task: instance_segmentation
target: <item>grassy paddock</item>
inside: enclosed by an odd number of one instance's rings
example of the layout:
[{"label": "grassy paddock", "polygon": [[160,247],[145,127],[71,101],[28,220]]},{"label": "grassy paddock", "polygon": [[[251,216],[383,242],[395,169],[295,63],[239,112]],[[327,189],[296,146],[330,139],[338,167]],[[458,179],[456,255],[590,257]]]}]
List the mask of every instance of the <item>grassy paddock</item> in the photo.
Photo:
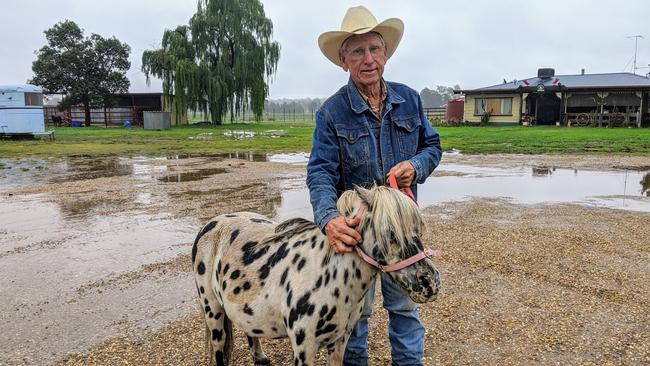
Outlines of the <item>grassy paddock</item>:
[{"label": "grassy paddock", "polygon": [[[298,121],[290,123],[264,122],[257,124],[228,124],[220,126],[198,125],[182,126],[163,131],[150,131],[141,129],[107,128],[56,128],[56,141],[40,140],[0,140],[0,158],[31,156],[61,156],[81,154],[90,155],[130,155],[141,154],[164,155],[182,153],[211,153],[240,151],[273,152],[310,151],[314,122]],[[536,153],[650,155],[650,129],[613,129],[538,127],[438,127],[445,152],[455,148],[466,153]],[[257,133],[256,137],[238,138],[229,137],[223,134],[234,131],[245,131]],[[281,130],[279,138],[269,135],[274,130]]]},{"label": "grassy paddock", "polygon": [[557,153],[580,154],[613,154],[650,155],[650,129],[608,128],[567,128],[550,126],[530,127],[515,126],[513,127],[441,127],[437,128],[441,136],[444,150],[449,150],[453,148],[469,153]]}]

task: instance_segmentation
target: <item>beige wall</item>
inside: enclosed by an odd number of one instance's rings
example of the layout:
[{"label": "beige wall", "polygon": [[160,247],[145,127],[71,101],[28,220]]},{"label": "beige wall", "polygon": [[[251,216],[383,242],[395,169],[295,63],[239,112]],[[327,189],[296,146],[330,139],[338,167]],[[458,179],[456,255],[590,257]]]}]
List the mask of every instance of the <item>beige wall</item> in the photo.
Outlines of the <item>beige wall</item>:
[{"label": "beige wall", "polygon": [[466,95],[464,107],[464,121],[472,123],[481,123],[481,115],[474,115],[476,99],[485,98],[503,98],[508,97],[512,98],[512,115],[504,116],[491,116],[488,123],[519,123],[520,117],[520,104],[521,102],[519,94],[484,94],[482,95],[479,94],[475,95]]}]

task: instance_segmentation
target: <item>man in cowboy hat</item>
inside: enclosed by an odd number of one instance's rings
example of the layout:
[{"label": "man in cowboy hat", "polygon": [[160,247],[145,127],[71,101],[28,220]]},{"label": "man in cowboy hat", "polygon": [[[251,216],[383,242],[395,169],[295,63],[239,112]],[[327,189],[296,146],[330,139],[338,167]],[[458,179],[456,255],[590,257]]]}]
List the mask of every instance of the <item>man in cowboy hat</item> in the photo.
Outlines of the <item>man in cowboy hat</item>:
[{"label": "man in cowboy hat", "polygon": [[[416,193],[416,183],[423,183],[439,163],[441,156],[440,137],[425,117],[420,98],[416,91],[402,84],[385,81],[382,77],[386,62],[395,52],[403,33],[403,22],[395,17],[379,23],[367,8],[360,6],[348,9],[339,31],[323,33],[318,40],[321,51],[332,62],[350,74],[349,82],[326,101],[316,114],[316,126],[308,169],[307,180],[315,221],[324,231],[337,253],[348,253],[362,239],[355,228],[360,219],[347,220],[336,210],[336,199],[342,192],[356,186],[384,185],[389,172],[395,175],[399,187],[410,187]],[[424,329],[417,312],[418,307],[399,286],[393,284],[388,276],[382,275],[383,306],[389,311],[389,337],[391,342],[393,365],[421,365],[424,351]],[[368,365],[367,343],[368,321],[374,297],[374,286],[371,286],[362,316],[350,337],[345,354],[344,365]]]}]

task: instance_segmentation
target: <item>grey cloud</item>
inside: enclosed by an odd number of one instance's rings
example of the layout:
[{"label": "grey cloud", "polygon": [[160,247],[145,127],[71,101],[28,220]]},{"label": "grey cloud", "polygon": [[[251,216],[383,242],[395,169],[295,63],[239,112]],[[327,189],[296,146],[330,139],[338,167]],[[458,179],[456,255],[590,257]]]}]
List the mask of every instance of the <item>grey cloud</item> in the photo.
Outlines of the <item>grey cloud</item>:
[{"label": "grey cloud", "polygon": [[[645,67],[650,61],[650,33],[647,26],[650,3],[643,0],[630,0],[613,7],[611,1],[498,1],[441,2],[426,0],[408,0],[401,3],[370,1],[365,4],[381,20],[391,17],[400,17],[405,23],[405,34],[399,49],[386,67],[385,78],[406,83],[417,90],[436,85],[460,85],[469,89],[499,83],[504,78],[509,80],[534,76],[538,67],[554,67],[558,74],[579,73],[582,67],[592,73],[622,71],[633,55],[633,42],[624,37],[633,34],[645,34],[647,38],[639,41],[638,63]],[[159,45],[164,30],[187,22],[196,9],[196,0],[87,1],[75,0],[41,1],[3,2],[3,10],[0,14],[0,83],[22,83],[31,77],[31,64],[35,57],[33,53],[45,43],[43,31],[59,21],[67,18],[75,21],[89,33],[116,37],[132,46],[132,68],[128,74],[134,91],[160,90],[160,81],[153,80],[149,89],[140,70],[141,52]],[[358,5],[357,1],[337,1],[265,0],[265,11],[274,23],[274,37],[282,44],[281,57],[271,89],[271,98],[326,97],[347,81],[346,74],[323,57],[316,43],[317,36],[324,31],[337,29],[347,8]]]}]

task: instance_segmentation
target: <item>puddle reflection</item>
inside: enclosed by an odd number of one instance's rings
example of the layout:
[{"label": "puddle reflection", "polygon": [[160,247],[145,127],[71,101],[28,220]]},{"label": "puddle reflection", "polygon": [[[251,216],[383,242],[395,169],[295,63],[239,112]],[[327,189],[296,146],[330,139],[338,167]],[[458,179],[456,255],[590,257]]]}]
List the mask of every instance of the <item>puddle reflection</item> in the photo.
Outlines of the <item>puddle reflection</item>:
[{"label": "puddle reflection", "polygon": [[228,130],[223,133],[223,136],[231,138],[238,139],[253,138],[257,136],[265,136],[273,138],[279,138],[287,132],[284,130],[271,130],[260,132],[240,130]]},{"label": "puddle reflection", "polygon": [[460,172],[467,174],[463,176],[440,176],[431,178],[419,188],[419,198],[424,205],[469,199],[474,197],[487,198],[509,198],[516,202],[528,204],[543,203],[578,203],[639,211],[650,211],[650,201],[643,198],[643,187],[639,183],[648,172],[628,171],[604,171],[580,170],[569,168],[526,167],[509,169],[497,168],[486,168],[449,164],[441,168],[445,171]]},{"label": "puddle reflection", "polygon": [[232,211],[250,211],[273,217],[279,208],[283,203],[283,193],[271,183],[246,184],[234,187],[218,188],[203,190],[187,190],[170,194],[171,199],[192,200],[201,205],[205,212],[209,212],[211,216],[200,217],[203,221],[212,217],[212,211],[211,206],[217,205],[226,205],[232,207]]},{"label": "puddle reflection", "polygon": [[64,218],[69,219],[83,219],[92,217],[102,212],[112,212],[116,206],[117,207],[128,202],[128,199],[117,199],[107,198],[99,199],[96,198],[92,199],[81,200],[77,199],[65,200],[59,203],[60,210]]},{"label": "puddle reflection", "polygon": [[643,178],[640,182],[640,183],[642,187],[642,191],[641,193],[646,195],[646,196],[650,197],[650,172],[648,172]]},{"label": "puddle reflection", "polygon": [[158,157],[137,156],[131,157],[94,157],[83,155],[74,156],[64,160],[50,159],[0,159],[0,191],[23,188],[37,184],[36,174],[48,172],[44,179],[53,183],[60,183],[114,177],[131,177],[141,180],[159,180],[163,182],[185,182],[204,179],[211,175],[225,173],[225,169],[206,169],[196,172],[186,172],[167,176],[163,176],[168,170],[166,163],[150,163],[160,161],[175,161],[191,158],[209,158],[219,161],[230,159],[242,160],[252,162],[275,162],[293,164],[305,164],[310,156],[306,153],[282,153],[278,154],[245,152],[230,152],[232,153],[200,154],[183,154]]},{"label": "puddle reflection", "polygon": [[158,179],[159,181],[164,182],[169,182],[178,183],[183,182],[196,181],[204,179],[217,174],[222,174],[228,171],[224,168],[212,168],[210,169],[202,169],[197,171],[181,172],[164,176]]},{"label": "puddle reflection", "polygon": [[53,177],[50,181],[55,183],[68,182],[90,179],[106,178],[124,176],[128,176],[133,174],[133,164],[127,159],[116,157],[107,157],[103,158],[76,158],[65,160],[60,163],[54,164],[58,167],[69,172],[65,177]]},{"label": "puddle reflection", "polygon": [[[447,164],[440,168],[440,176],[431,177],[418,188],[418,199],[421,206],[468,200],[474,198],[506,198],[518,203],[528,204],[547,203],[574,203],[636,211],[650,212],[650,172],[628,171],[603,171],[579,170],[571,168],[539,167],[506,168],[473,166],[457,164]],[[308,190],[303,185],[300,189],[287,190],[282,193],[282,203],[276,210],[276,221],[298,216],[313,219]]]}]

